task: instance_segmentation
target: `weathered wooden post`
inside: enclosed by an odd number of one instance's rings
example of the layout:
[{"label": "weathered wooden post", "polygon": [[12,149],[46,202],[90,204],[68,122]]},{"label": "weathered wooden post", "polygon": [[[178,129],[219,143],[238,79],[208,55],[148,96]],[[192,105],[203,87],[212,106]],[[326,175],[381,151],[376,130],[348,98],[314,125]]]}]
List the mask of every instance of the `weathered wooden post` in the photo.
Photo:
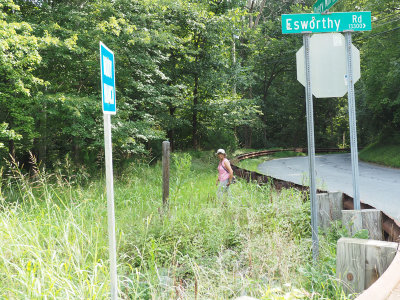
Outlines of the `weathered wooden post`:
[{"label": "weathered wooden post", "polygon": [[162,192],[163,202],[163,207],[165,211],[168,206],[169,190],[170,166],[170,142],[168,141],[163,141],[162,146],[162,150],[163,154],[162,158],[163,176],[163,188]]},{"label": "weathered wooden post", "polygon": [[343,225],[347,228],[351,236],[352,236],[356,233],[362,229],[367,229],[369,233],[369,238],[376,240],[383,240],[382,215],[381,211],[376,209],[365,209],[361,210],[342,210],[342,221]]},{"label": "weathered wooden post", "polygon": [[355,300],[370,300],[372,299],[377,300],[400,299],[400,273],[397,271],[400,270],[400,251],[399,248],[395,257],[386,271],[382,275],[382,276],[360,295]]},{"label": "weathered wooden post", "polygon": [[347,229],[350,236],[353,237],[355,233],[359,232],[362,228],[362,219],[361,210],[343,210],[342,213],[342,220],[343,226]]},{"label": "weathered wooden post", "polygon": [[362,218],[362,222],[363,228],[367,229],[369,233],[369,237],[370,239],[379,240],[384,240],[383,230],[382,225],[382,213],[380,210],[374,209],[363,209],[362,211],[361,209]]},{"label": "weathered wooden post", "polygon": [[336,275],[341,281],[346,292],[359,293],[371,286],[385,271],[394,259],[397,251],[398,243],[372,240],[349,238],[340,238],[337,244],[337,262]]},{"label": "weathered wooden post", "polygon": [[343,200],[343,192],[329,192],[327,193],[323,193],[317,194],[318,219],[318,224],[321,229],[328,229],[331,225],[331,223],[337,220],[342,220]]}]

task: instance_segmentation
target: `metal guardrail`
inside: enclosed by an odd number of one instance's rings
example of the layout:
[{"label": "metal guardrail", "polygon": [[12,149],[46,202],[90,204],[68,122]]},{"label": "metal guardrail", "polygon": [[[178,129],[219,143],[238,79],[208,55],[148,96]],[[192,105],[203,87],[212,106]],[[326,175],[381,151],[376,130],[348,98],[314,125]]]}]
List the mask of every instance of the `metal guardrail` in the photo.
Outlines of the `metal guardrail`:
[{"label": "metal guardrail", "polygon": [[[287,149],[267,150],[242,154],[235,157],[232,161],[232,168],[235,175],[247,181],[255,181],[259,184],[270,184],[279,190],[283,188],[293,188],[305,192],[309,190],[310,187],[279,179],[252,171],[247,170],[236,166],[237,162],[246,159],[265,156],[280,152],[291,151],[305,153],[309,150],[306,148],[291,148]],[[400,242],[400,226],[389,216],[382,212],[382,225],[384,232],[384,236],[386,241]],[[343,208],[346,210],[352,210],[354,206],[352,197],[344,193],[343,194]],[[320,148],[315,150],[318,153],[331,153],[350,152],[349,148],[344,149],[332,148]],[[361,202],[361,209],[375,209],[372,206]],[[328,191],[317,189],[317,193],[325,193]]]}]

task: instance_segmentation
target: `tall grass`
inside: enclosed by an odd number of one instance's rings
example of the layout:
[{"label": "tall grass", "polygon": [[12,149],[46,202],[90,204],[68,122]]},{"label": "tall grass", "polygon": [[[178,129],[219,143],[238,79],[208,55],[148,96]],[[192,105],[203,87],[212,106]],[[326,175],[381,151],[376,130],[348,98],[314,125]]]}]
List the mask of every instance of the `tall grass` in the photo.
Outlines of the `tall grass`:
[{"label": "tall grass", "polygon": [[103,227],[105,220],[105,207],[103,203],[101,190],[98,183],[88,186],[84,189],[78,186],[73,187],[61,179],[58,183],[50,183],[46,181],[50,178],[45,174],[37,173],[33,181],[21,173],[18,169],[14,169],[13,176],[2,181],[6,191],[0,195],[0,245],[0,295],[5,298],[14,299],[35,299],[44,297],[53,298],[94,298],[98,295],[106,294],[108,289],[108,269],[105,264],[107,250]]},{"label": "tall grass", "polygon": [[[131,164],[115,181],[115,194],[119,291],[122,299],[227,299],[246,294],[263,299],[282,299],[286,294],[294,299],[345,298],[331,270],[321,278],[326,286],[319,286],[316,280],[321,274],[319,267],[311,262],[311,237],[307,196],[295,190],[274,191],[271,187],[239,182],[231,187],[231,196],[224,202],[216,198],[216,165],[211,154],[204,153],[188,155],[183,153],[174,156],[171,183],[171,191],[168,212],[161,210],[161,165]],[[11,175],[3,176],[0,201],[0,298],[13,299],[103,299],[109,296],[109,273],[105,186],[102,180],[89,181],[83,186],[73,184],[60,174],[48,174],[36,171],[32,179],[15,168]],[[335,240],[328,236],[321,236],[321,266],[326,266],[325,259],[332,258]]]}]

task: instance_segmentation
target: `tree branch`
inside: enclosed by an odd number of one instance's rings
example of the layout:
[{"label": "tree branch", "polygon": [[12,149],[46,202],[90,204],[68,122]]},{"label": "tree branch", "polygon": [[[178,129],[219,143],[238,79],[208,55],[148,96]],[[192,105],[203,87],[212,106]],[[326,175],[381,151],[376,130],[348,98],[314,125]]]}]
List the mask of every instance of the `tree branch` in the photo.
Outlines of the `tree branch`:
[{"label": "tree branch", "polygon": [[255,21],[254,26],[255,27],[257,27],[260,19],[262,15],[263,11],[266,1],[267,0],[263,0],[261,4],[260,3],[259,13]]}]

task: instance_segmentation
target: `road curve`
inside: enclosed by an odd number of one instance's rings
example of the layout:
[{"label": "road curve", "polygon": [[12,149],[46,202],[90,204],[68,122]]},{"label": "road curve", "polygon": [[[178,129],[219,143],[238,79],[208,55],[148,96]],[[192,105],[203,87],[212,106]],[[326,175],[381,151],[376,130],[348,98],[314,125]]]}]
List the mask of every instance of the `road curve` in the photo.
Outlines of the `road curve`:
[{"label": "road curve", "polygon": [[[385,167],[359,161],[360,184],[359,188],[361,201],[370,205],[380,210],[400,223],[400,169],[396,169]],[[317,188],[332,191],[341,191],[353,197],[351,158],[350,153],[342,154],[316,155],[316,176]],[[264,174],[280,179],[293,182],[299,184],[306,184],[308,176],[308,157],[293,157],[289,158],[276,159],[262,163],[258,167],[259,171]]]}]

